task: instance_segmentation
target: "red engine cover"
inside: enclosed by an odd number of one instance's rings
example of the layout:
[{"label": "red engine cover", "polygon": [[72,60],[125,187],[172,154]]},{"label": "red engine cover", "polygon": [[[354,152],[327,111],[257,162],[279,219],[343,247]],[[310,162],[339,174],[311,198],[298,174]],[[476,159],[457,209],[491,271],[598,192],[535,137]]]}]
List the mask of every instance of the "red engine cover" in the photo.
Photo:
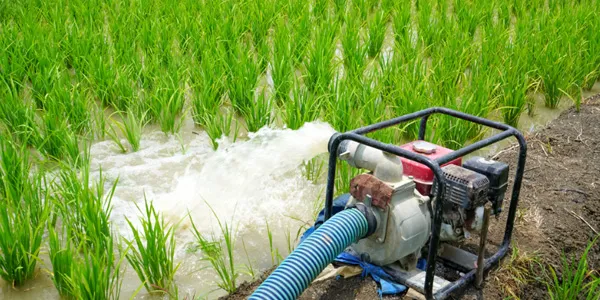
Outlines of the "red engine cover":
[{"label": "red engine cover", "polygon": [[[416,189],[423,195],[428,196],[430,193],[434,177],[433,171],[424,165],[408,159],[401,157],[403,168],[403,173],[407,176],[413,176],[416,184]],[[449,153],[453,152],[453,150],[422,141],[414,141],[399,147],[404,149],[427,157],[433,160],[439,157],[441,157]],[[444,165],[454,164],[455,165],[461,166],[462,162],[462,158],[458,158]],[[435,151],[431,153],[424,153],[424,150],[432,150],[435,149]],[[421,148],[427,148],[425,149],[420,149]],[[417,151],[417,149],[421,150]]]}]

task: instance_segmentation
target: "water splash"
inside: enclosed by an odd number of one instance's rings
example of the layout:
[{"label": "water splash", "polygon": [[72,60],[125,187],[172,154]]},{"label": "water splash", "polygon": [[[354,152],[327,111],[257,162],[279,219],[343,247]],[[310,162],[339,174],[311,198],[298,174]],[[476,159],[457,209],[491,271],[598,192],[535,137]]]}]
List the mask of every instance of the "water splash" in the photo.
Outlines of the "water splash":
[{"label": "water splash", "polygon": [[[270,265],[269,243],[266,231],[267,221],[273,234],[275,247],[286,248],[287,238],[283,233],[297,230],[300,225],[297,220],[312,222],[314,203],[322,195],[323,185],[306,180],[299,167],[303,162],[327,151],[327,143],[334,131],[329,124],[318,122],[311,122],[296,130],[263,128],[242,141],[232,142],[226,138],[221,138],[219,150],[213,151],[205,133],[191,134],[180,140],[174,137],[167,137],[159,131],[144,134],[139,152],[119,154],[111,142],[98,142],[91,148],[93,175],[98,177],[100,168],[109,183],[119,180],[113,204],[113,224],[120,234],[128,238],[131,234],[125,222],[126,217],[135,222],[140,217],[135,204],[143,204],[144,194],[171,223],[181,222],[177,234],[178,247],[177,254],[179,261],[187,261],[179,271],[179,283],[182,290],[206,291],[215,287],[208,270],[197,272],[202,265],[198,258],[185,251],[184,245],[191,240],[188,214],[203,234],[220,233],[216,218],[235,227],[237,244],[243,240],[256,268],[266,267]],[[244,254],[237,248],[238,262],[245,261]],[[126,279],[124,290],[128,287]],[[130,287],[137,287],[133,282]]]}]

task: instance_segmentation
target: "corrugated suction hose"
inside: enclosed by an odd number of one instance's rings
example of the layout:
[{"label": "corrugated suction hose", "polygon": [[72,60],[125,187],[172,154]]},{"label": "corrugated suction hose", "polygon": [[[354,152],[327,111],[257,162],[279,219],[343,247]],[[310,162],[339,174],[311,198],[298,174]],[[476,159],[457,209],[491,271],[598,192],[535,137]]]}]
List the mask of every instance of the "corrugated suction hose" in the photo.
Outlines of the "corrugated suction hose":
[{"label": "corrugated suction hose", "polygon": [[347,209],[336,214],[325,222],[293,251],[271,274],[257,289],[249,299],[296,299],[322,271],[332,261],[351,244],[366,236],[369,232],[369,223],[365,214],[358,209]]}]

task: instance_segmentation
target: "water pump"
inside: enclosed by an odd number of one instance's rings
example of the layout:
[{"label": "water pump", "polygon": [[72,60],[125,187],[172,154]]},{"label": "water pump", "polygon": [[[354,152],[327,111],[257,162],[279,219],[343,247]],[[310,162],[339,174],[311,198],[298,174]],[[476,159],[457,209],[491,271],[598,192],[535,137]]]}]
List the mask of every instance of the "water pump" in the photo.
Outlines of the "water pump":
[{"label": "water pump", "polygon": [[[507,184],[509,168],[508,164],[479,157],[473,157],[461,165],[462,158],[456,159],[442,167],[447,187],[443,196],[444,202],[434,201],[429,197],[430,191],[436,192],[438,188],[435,182],[425,180],[433,177],[433,172],[425,166],[353,141],[345,141],[338,147],[338,157],[354,167],[371,171],[357,176],[351,180],[349,207],[354,206],[359,202],[371,207],[377,221],[377,228],[372,235],[352,245],[352,249],[366,261],[382,266],[398,263],[398,267],[405,272],[415,270],[422,249],[427,243],[431,230],[431,206],[442,205],[442,225],[440,235],[440,242],[459,241],[469,237],[472,232],[479,233],[482,229],[485,205],[489,202],[495,208],[494,213],[499,214]],[[400,147],[433,159],[452,152],[452,150],[423,141],[416,141]],[[493,180],[494,186],[489,185]]]},{"label": "water pump", "polygon": [[[324,210],[325,222],[301,244],[267,279],[250,299],[295,299],[334,257],[348,247],[364,260],[380,266],[397,281],[424,294],[427,299],[444,299],[473,281],[479,287],[484,276],[509,250],[526,158],[526,142],[521,133],[508,125],[444,108],[434,107],[343,133],[335,133],[328,143],[329,154],[325,205]],[[504,162],[477,157],[465,158],[468,154],[503,140],[514,136],[519,146],[519,154],[512,184],[503,240],[497,251],[486,257],[486,238],[490,215],[499,215],[503,210],[503,204],[509,181],[509,166]],[[495,130],[495,134],[459,149],[452,150],[426,141],[427,123],[431,116],[440,114],[470,122]],[[345,210],[333,215],[334,184],[338,160],[345,161],[352,166],[367,171],[350,180],[349,200]],[[416,141],[399,146],[380,142],[364,135],[372,132],[420,119],[419,135]],[[460,244],[474,235],[479,236],[479,245],[474,254]],[[444,278],[441,269],[459,270],[460,278],[452,280]],[[417,268],[419,259],[425,259],[425,268]]]},{"label": "water pump", "polygon": [[[350,248],[364,259],[383,267],[400,282],[423,293],[429,299],[442,299],[473,281],[479,286],[485,272],[490,270],[508,252],[526,157],[526,142],[521,133],[514,128],[504,124],[444,108],[430,108],[424,110],[333,136],[328,144],[330,153],[325,210],[325,218],[330,218],[336,166],[338,159],[347,161],[349,165],[369,171],[351,180],[350,187],[351,200],[349,206],[359,202],[372,209],[378,226],[373,234],[352,244]],[[476,156],[465,159],[466,155],[510,137],[515,137],[520,149],[510,196],[510,202],[503,241],[498,250],[490,257],[484,257],[489,215],[499,215],[503,210],[503,203],[508,186],[509,166],[505,162],[490,160]],[[452,150],[426,141],[427,123],[430,117],[437,114],[457,118],[496,130],[495,134],[460,149]],[[416,141],[399,146],[379,142],[365,136],[369,133],[420,118],[419,136]],[[435,275],[440,268],[455,269],[463,274],[458,280],[450,281]],[[479,247],[475,254],[465,250],[460,244],[475,233],[479,238]],[[418,257],[426,260],[425,270],[416,269]]]}]

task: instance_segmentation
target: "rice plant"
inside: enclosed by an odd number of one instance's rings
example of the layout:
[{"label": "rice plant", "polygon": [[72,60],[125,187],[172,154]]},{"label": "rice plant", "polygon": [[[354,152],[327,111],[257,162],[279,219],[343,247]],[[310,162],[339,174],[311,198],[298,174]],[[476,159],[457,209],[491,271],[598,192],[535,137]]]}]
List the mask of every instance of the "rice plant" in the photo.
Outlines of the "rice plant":
[{"label": "rice plant", "polygon": [[175,273],[179,267],[179,264],[175,265],[174,259],[176,244],[174,236],[174,227],[165,223],[164,219],[157,212],[152,204],[145,200],[145,207],[144,211],[137,207],[144,216],[141,220],[141,229],[138,229],[129,219],[127,222],[133,233],[133,240],[129,242],[131,251],[126,255],[127,260],[135,271],[148,292],[163,292],[169,294],[173,294],[176,289],[173,281]]},{"label": "rice plant", "polygon": [[123,278],[123,257],[118,257],[115,252],[117,247],[112,236],[102,236],[94,241],[107,247],[105,248],[95,247],[89,248],[84,244],[80,245],[78,249],[64,251],[74,251],[83,253],[73,262],[70,276],[66,277],[71,295],[76,299],[91,299],[112,300],[119,299]]},{"label": "rice plant", "polygon": [[273,42],[273,50],[272,54],[273,58],[272,71],[272,76],[276,99],[280,103],[286,101],[289,97],[294,78],[293,49],[292,50],[291,32],[284,20],[280,20],[277,24]]},{"label": "rice plant", "polygon": [[20,142],[25,142],[30,145],[37,146],[41,137],[41,130],[36,120],[35,107],[22,101],[19,96],[19,91],[18,84],[12,80],[9,81],[5,80],[0,84],[4,85],[0,89],[0,96],[4,100],[0,102],[0,122],[7,130],[13,136]]},{"label": "rice plant", "polygon": [[229,293],[234,293],[237,289],[237,279],[240,275],[235,263],[234,253],[235,237],[233,230],[227,223],[222,223],[211,208],[210,208],[218,223],[222,235],[222,239],[218,239],[213,235],[211,239],[202,234],[195,225],[190,216],[192,231],[196,239],[197,244],[204,255],[203,260],[208,261],[213,269],[217,274],[220,280],[217,284],[219,287]]},{"label": "rice plant", "polygon": [[282,260],[283,259],[280,253],[278,248],[274,246],[273,239],[273,233],[269,225],[268,221],[266,221],[266,226],[267,234],[269,245],[271,261],[271,265],[279,265],[279,264]]},{"label": "rice plant", "polygon": [[179,86],[178,77],[168,74],[163,77],[156,78],[156,87],[150,95],[150,112],[155,120],[159,123],[161,130],[165,133],[175,134],[181,129],[181,121],[178,119],[183,116],[184,101],[185,102],[183,89]]},{"label": "rice plant", "polygon": [[292,92],[293,94],[292,98],[284,103],[284,120],[286,127],[295,130],[300,128],[304,123],[316,120],[319,117],[322,103],[317,96],[310,93],[306,88],[299,85],[296,83]]},{"label": "rice plant", "polygon": [[[80,177],[73,169],[66,169],[59,172],[59,182],[56,187],[56,195],[52,198],[63,227],[53,234],[54,228],[50,228],[50,255],[53,266],[53,281],[61,294],[76,299],[119,299],[122,282],[122,264],[125,258],[123,253],[118,257],[119,252],[111,230],[110,216],[112,209],[111,203],[116,183],[105,195],[104,190],[104,180],[101,173],[99,181],[92,188],[89,176],[89,166],[84,166]],[[59,242],[57,232],[61,232],[63,237],[63,243]],[[65,264],[70,265],[69,269]]]},{"label": "rice plant", "polygon": [[[1,175],[0,179],[3,193],[0,198],[0,277],[14,286],[20,286],[28,280],[33,278],[38,260],[46,225],[50,211],[49,201],[46,201],[48,194],[43,177],[43,173],[38,173],[30,177],[28,173],[22,172],[30,169],[26,148],[17,146],[11,141],[0,138],[0,146],[2,150]],[[6,173],[16,168],[7,168],[7,166],[19,166],[17,171],[22,171],[15,173]]]},{"label": "rice plant", "polygon": [[369,49],[369,45],[367,43],[363,43],[361,39],[361,24],[355,13],[349,13],[345,20],[345,29],[342,35],[341,39],[344,55],[343,59],[344,63],[344,67],[348,77],[354,78],[362,76],[367,64],[367,53]]},{"label": "rice plant", "polygon": [[333,80],[334,76],[333,60],[335,51],[335,42],[336,27],[324,22],[317,29],[315,33],[314,41],[310,46],[308,52],[308,60],[305,64],[306,72],[305,83],[309,90],[310,91],[316,94],[323,94],[328,90]]},{"label": "rice plant", "polygon": [[515,54],[505,61],[505,67],[500,74],[501,89],[500,108],[503,119],[505,123],[511,126],[517,126],[518,124],[519,118],[525,108],[527,95],[527,91],[529,87],[529,76],[523,67],[523,61],[518,49],[515,49]]},{"label": "rice plant", "polygon": [[249,111],[253,105],[255,93],[255,90],[260,72],[260,67],[255,54],[250,51],[249,47],[244,44],[238,44],[234,46],[233,53],[229,55],[227,60],[228,68],[228,74],[226,84],[229,98],[235,110],[239,114],[244,114],[244,112]]},{"label": "rice plant", "polygon": [[410,41],[410,36],[411,8],[411,3],[408,1],[397,1],[395,7],[393,11],[392,21],[392,25],[394,33],[394,37],[397,44],[401,44]]},{"label": "rice plant", "polygon": [[51,276],[55,287],[60,295],[63,297],[68,297],[73,295],[69,280],[72,276],[73,266],[77,257],[77,253],[73,249],[72,241],[68,230],[59,230],[65,232],[61,237],[56,229],[51,226],[48,229],[49,235],[49,254],[51,263],[53,267]]},{"label": "rice plant", "polygon": [[[234,137],[232,141],[236,140],[238,132],[237,123],[234,119],[233,112],[229,111],[225,113],[217,112],[214,114],[206,114],[204,117],[204,123],[208,124],[204,128],[210,139],[213,149],[216,150],[219,145],[218,139],[222,138],[224,136],[228,136],[233,132]],[[232,128],[232,123],[234,126],[233,131]]]},{"label": "rice plant", "polygon": [[270,125],[273,119],[273,115],[272,111],[273,103],[271,99],[266,95],[264,91],[258,95],[258,97],[251,105],[243,114],[248,132],[254,132],[258,131],[262,127]]},{"label": "rice plant", "polygon": [[112,200],[117,184],[116,180],[110,189],[105,193],[104,186],[105,179],[101,173],[100,178],[93,186],[89,172],[89,165],[85,164],[82,168],[80,175],[77,170],[69,169],[64,169],[59,172],[59,178],[60,182],[56,187],[58,197],[54,203],[63,221],[68,224],[71,234],[77,245],[84,244],[91,249],[99,248],[104,249],[108,249],[107,241],[112,243],[112,236],[110,226],[110,216],[112,209]]},{"label": "rice plant", "polygon": [[306,53],[308,45],[310,40],[312,28],[313,24],[310,19],[310,15],[308,12],[308,1],[297,1],[296,5],[298,12],[296,16],[291,16],[290,21],[292,29],[291,32],[292,36],[291,41],[294,41],[291,46],[292,48],[292,55],[295,65],[301,65],[304,61],[304,56]]},{"label": "rice plant", "polygon": [[143,112],[140,116],[136,113],[130,108],[125,115],[119,112],[119,114],[123,122],[114,121],[114,124],[117,126],[121,133],[129,143],[131,147],[133,152],[137,152],[140,148],[140,144],[143,127],[147,124],[146,116],[148,112]]},{"label": "rice plant", "polygon": [[370,21],[368,25],[369,45],[368,49],[368,53],[370,57],[374,57],[380,53],[385,38],[387,26],[387,16],[385,10],[380,10],[375,13],[373,17]]},{"label": "rice plant", "polygon": [[[202,52],[200,65],[196,68],[191,68],[191,81],[193,93],[192,104],[192,116],[195,123],[199,125],[206,125],[203,118],[207,114],[215,114],[223,102],[222,98],[225,91],[224,85],[225,73],[221,55],[218,53],[219,49],[207,49]],[[215,41],[215,48],[217,46]]]}]

